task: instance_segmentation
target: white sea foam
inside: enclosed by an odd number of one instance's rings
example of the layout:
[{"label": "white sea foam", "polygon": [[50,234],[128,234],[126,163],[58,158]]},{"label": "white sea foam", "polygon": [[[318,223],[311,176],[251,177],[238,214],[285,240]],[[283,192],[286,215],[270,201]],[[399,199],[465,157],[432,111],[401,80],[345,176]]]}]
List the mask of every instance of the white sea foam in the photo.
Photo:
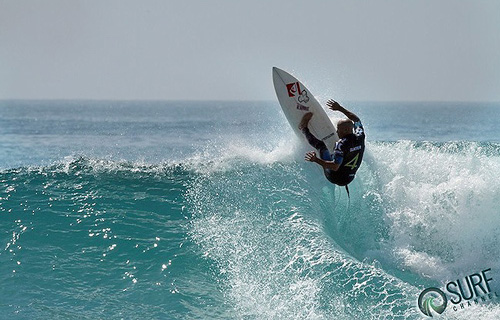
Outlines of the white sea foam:
[{"label": "white sea foam", "polygon": [[[498,244],[500,237],[500,186],[498,179],[500,172],[500,156],[491,153],[475,143],[451,143],[440,145],[427,144],[417,145],[411,142],[401,142],[394,144],[369,145],[373,155],[372,162],[368,167],[378,179],[376,187],[383,204],[386,222],[390,231],[391,238],[386,248],[401,267],[412,271],[422,276],[442,281],[485,268],[498,266],[500,261],[500,248]],[[495,270],[495,276],[500,275],[499,270]]]},{"label": "white sea foam", "polygon": [[[422,278],[423,283],[441,283],[498,265],[500,255],[496,246],[500,224],[498,216],[499,187],[496,178],[500,168],[499,157],[474,143],[424,144],[404,141],[396,143],[369,143],[365,160],[353,188],[351,208],[342,205],[323,215],[318,201],[330,192],[320,173],[308,168],[308,163],[289,163],[302,155],[302,150],[289,148],[289,144],[283,143],[269,150],[235,142],[226,148],[231,154],[223,154],[210,170],[202,172],[202,177],[186,197],[196,213],[192,222],[192,235],[209,257],[216,261],[224,278],[224,290],[235,306],[235,311],[240,317],[295,318],[321,319],[332,316],[349,319],[358,312],[365,319],[391,318],[416,319],[421,315],[416,305],[418,294],[423,288],[418,279],[407,282],[391,277],[393,270],[408,271]],[[351,228],[358,233],[352,236],[360,239],[380,226],[376,223],[356,224],[356,218],[380,220],[387,233],[380,244],[373,243],[363,244],[368,260],[361,262],[352,257],[360,254],[357,241],[347,242]],[[459,311],[447,310],[443,318],[458,319],[479,315],[485,319],[494,319],[499,311],[494,302]],[[344,226],[325,234],[332,220]],[[498,279],[498,270],[492,270],[492,277]],[[353,208],[361,207],[365,212],[356,212]],[[340,217],[346,213],[352,217]]]}]

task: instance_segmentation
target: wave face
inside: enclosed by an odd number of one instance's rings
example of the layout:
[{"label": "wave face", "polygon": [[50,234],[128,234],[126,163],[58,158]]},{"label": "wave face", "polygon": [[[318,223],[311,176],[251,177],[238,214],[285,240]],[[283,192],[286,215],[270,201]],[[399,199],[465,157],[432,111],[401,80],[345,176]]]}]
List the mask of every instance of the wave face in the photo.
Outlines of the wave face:
[{"label": "wave face", "polygon": [[[498,104],[471,103],[354,103],[348,105],[362,117],[367,133],[367,147],[363,163],[350,189],[350,201],[344,189],[328,184],[318,166],[303,161],[304,149],[284,118],[276,102],[46,101],[0,101],[0,186],[0,318],[35,319],[139,319],[423,319],[416,301],[426,287],[444,288],[447,283],[490,268],[491,290],[500,293],[499,281],[500,197],[500,131],[496,125],[500,110]],[[454,310],[450,302],[440,319],[499,319],[500,313],[498,298]],[[425,296],[425,309],[432,313],[439,301]]]},{"label": "wave face", "polygon": [[[1,313],[24,318],[98,318],[108,314],[111,318],[336,319],[422,319],[417,304],[418,294],[428,286],[439,287],[451,280],[491,267],[491,278],[498,279],[500,223],[500,185],[497,178],[500,174],[500,145],[492,142],[465,142],[431,143],[404,141],[368,143],[364,163],[350,187],[350,202],[344,190],[327,183],[318,168],[301,160],[303,150],[283,144],[273,148],[263,148],[235,143],[226,145],[225,150],[188,157],[182,161],[154,164],[75,156],[47,166],[28,166],[0,171],[0,241]],[[497,319],[500,313],[497,301],[457,311],[447,310],[440,317],[452,319]],[[500,293],[500,286],[493,280],[492,288]]]}]

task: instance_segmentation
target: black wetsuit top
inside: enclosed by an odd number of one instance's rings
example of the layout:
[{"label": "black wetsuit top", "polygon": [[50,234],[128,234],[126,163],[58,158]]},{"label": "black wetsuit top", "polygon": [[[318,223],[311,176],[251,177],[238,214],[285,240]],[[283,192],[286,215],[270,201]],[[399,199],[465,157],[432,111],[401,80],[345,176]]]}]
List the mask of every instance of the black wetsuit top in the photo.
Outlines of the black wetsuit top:
[{"label": "black wetsuit top", "polygon": [[363,127],[360,121],[354,122],[354,133],[347,136],[339,140],[336,144],[332,161],[340,164],[339,170],[335,171],[328,169],[324,170],[326,178],[333,183],[342,186],[349,184],[354,178],[357,171],[362,161],[363,155],[365,148],[365,136]]}]

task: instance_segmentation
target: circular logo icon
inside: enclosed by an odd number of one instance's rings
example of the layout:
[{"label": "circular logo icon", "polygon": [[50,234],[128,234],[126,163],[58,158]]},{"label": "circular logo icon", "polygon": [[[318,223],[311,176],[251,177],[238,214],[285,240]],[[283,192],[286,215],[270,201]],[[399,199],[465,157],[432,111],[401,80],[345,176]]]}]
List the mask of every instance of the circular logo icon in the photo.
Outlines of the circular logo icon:
[{"label": "circular logo icon", "polygon": [[431,287],[424,290],[420,295],[418,299],[418,305],[420,310],[427,316],[432,317],[431,309],[432,310],[439,314],[443,313],[447,306],[447,299],[443,291],[437,288]]}]

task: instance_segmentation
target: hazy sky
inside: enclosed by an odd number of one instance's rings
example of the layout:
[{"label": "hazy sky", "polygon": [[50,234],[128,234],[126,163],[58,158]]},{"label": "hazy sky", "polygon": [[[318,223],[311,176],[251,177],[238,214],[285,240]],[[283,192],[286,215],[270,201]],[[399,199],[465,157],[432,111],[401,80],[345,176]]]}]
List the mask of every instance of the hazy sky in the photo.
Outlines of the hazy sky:
[{"label": "hazy sky", "polygon": [[320,99],[331,97],[341,100],[433,100],[500,101],[500,1],[405,0],[338,1],[292,0],[219,0],[134,1],[126,0],[34,0],[0,0],[0,99],[18,98],[35,99],[152,99],[275,100],[271,69],[275,65],[293,73]]}]

